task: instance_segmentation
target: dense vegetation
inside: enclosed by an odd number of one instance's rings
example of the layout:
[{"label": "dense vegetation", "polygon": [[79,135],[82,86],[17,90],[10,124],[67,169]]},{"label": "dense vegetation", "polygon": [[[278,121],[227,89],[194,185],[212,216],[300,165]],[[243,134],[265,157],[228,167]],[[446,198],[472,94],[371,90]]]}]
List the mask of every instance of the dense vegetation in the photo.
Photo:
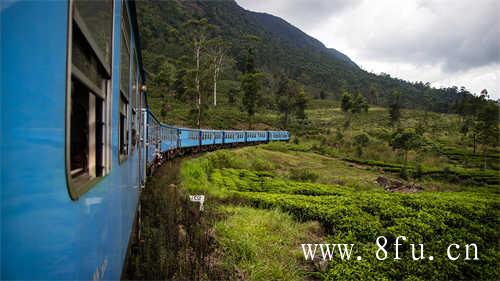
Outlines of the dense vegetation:
[{"label": "dense vegetation", "polygon": [[[495,269],[499,250],[497,245],[499,208],[498,197],[498,185],[487,189],[476,189],[471,186],[464,192],[425,192],[410,194],[385,192],[373,182],[377,172],[359,167],[354,168],[344,161],[307,152],[304,146],[274,144],[261,148],[248,148],[227,152],[219,151],[202,158],[185,162],[181,171],[184,187],[191,191],[208,193],[215,202],[233,202],[266,209],[278,209],[289,213],[299,220],[315,220],[321,222],[327,234],[322,242],[339,243],[352,243],[356,245],[353,255],[362,255],[363,261],[342,261],[338,257],[331,261],[327,270],[322,273],[324,278],[331,280],[357,279],[362,280],[401,279],[408,280],[455,279],[493,280],[499,278]],[[433,254],[434,260],[412,261],[408,242],[401,250],[402,260],[394,260],[394,246],[388,246],[389,258],[383,262],[375,259],[376,246],[375,239],[381,235],[387,237],[390,244],[394,244],[395,236],[405,235],[411,243],[425,243],[425,257]],[[480,257],[478,261],[463,260],[451,261],[446,258],[446,248],[451,243],[465,244],[474,242],[478,245]],[[245,253],[234,254],[240,248],[232,248],[231,258]],[[236,229],[232,230],[246,236],[248,230]],[[218,239],[226,240],[226,233],[218,233]],[[313,243],[306,239],[293,246],[300,249],[300,243]],[[454,186],[448,185],[448,190],[455,190]]]},{"label": "dense vegetation", "polygon": [[[355,255],[361,255],[363,260],[331,261],[326,269],[318,265],[311,266],[324,278],[329,280],[356,279],[362,280],[399,279],[409,280],[452,279],[494,280],[499,278],[495,269],[499,249],[495,242],[498,236],[499,196],[499,152],[497,146],[485,145],[474,153],[475,138],[471,132],[465,133],[460,129],[464,121],[462,116],[421,111],[373,107],[366,110],[352,109],[352,103],[312,101],[307,111],[307,127],[293,126],[296,131],[291,143],[271,143],[264,146],[212,153],[198,159],[184,162],[181,172],[183,186],[191,192],[209,194],[213,205],[242,204],[256,208],[276,210],[290,214],[299,221],[319,221],[326,231],[320,241],[334,243],[355,243]],[[375,238],[381,235],[387,237],[392,245],[396,236],[405,235],[409,241],[401,250],[402,260],[394,260],[394,245],[388,248],[389,258],[383,262],[375,260]],[[446,249],[450,243],[476,243],[479,249],[480,261],[447,260]],[[434,255],[434,260],[412,261],[408,243],[425,243],[425,256]],[[398,192],[389,192],[376,181],[381,177],[389,182],[399,182],[404,187],[420,187],[420,192],[408,188]],[[309,263],[301,261],[303,275],[312,269]],[[399,111],[397,122],[391,122],[394,109]],[[226,233],[217,233],[217,239],[227,240]],[[290,250],[289,255],[295,259],[302,259]],[[237,233],[244,235],[252,230],[247,229]],[[233,257],[239,248],[230,249]],[[419,141],[409,146],[409,141]],[[245,271],[251,277],[252,271]]]},{"label": "dense vegetation", "polygon": [[[215,241],[209,248],[215,251],[214,262],[208,263],[207,275],[216,279],[224,275],[230,279],[257,280],[299,280],[319,277],[330,280],[355,279],[393,279],[416,280],[440,279],[495,280],[499,277],[495,269],[499,251],[497,242],[499,209],[499,152],[497,147],[480,144],[474,153],[475,138],[471,132],[465,134],[460,129],[464,119],[459,115],[400,109],[397,125],[391,125],[391,109],[372,107],[367,110],[358,110],[334,101],[311,101],[305,124],[295,123],[290,126],[296,131],[290,143],[272,143],[262,146],[209,153],[199,158],[183,161],[181,171],[181,187],[190,194],[205,194],[207,198],[204,214],[185,218],[193,227],[182,226],[198,241],[196,235],[214,231],[212,236]],[[167,193],[166,184],[154,181],[155,189],[142,204],[151,204],[144,225],[145,249],[138,252],[143,256],[136,260],[136,276],[188,276],[170,270],[175,263],[168,262],[170,255],[163,249],[178,249],[171,246],[170,229],[176,229],[169,220],[171,194]],[[354,255],[361,255],[363,260],[341,261],[337,259],[327,263],[304,261],[300,250],[300,243],[352,243],[356,245]],[[394,260],[394,246],[389,247],[389,258],[383,262],[375,259],[375,238],[381,235],[387,237],[392,245],[396,236],[403,235],[409,238],[401,249],[402,260]],[[479,261],[465,260],[450,261],[446,257],[446,247],[451,243],[465,244],[474,243],[478,244]],[[434,255],[434,260],[412,261],[408,247],[410,243],[425,243],[425,256]],[[404,188],[400,191],[390,192],[377,182],[379,178],[398,183]],[[254,116],[263,124],[281,121],[275,112]],[[401,146],[408,139],[414,138],[417,131],[419,145]],[[182,250],[186,247],[182,241],[177,241],[178,233],[174,230],[173,235]],[[177,204],[182,210],[190,203]],[[198,227],[209,227],[204,232]],[[411,138],[403,137],[409,131]],[[408,187],[420,187],[415,191]],[[318,231],[317,222],[322,226]]]},{"label": "dense vegetation", "polygon": [[[172,1],[138,1],[139,17],[145,67],[148,75],[149,105],[162,121],[172,124],[216,128],[287,128],[294,136],[289,144],[273,143],[258,147],[215,152],[182,163],[180,184],[189,193],[202,193],[208,196],[205,214],[184,217],[185,223],[168,218],[168,198],[159,187],[146,197],[152,205],[144,210],[152,217],[145,221],[145,243],[135,264],[135,276],[139,278],[179,278],[187,273],[175,270],[177,265],[165,251],[179,236],[168,232],[172,224],[192,224],[193,241],[199,241],[196,235],[215,230],[216,245],[209,244],[212,251],[203,255],[216,257],[205,279],[221,277],[243,280],[293,280],[318,277],[330,280],[395,280],[464,279],[498,280],[499,195],[500,189],[499,104],[490,100],[486,90],[474,96],[464,88],[435,89],[423,82],[411,83],[384,75],[375,75],[362,70],[346,56],[323,45],[281,19],[273,16],[244,10],[233,1]],[[335,259],[327,264],[303,262],[299,244],[315,242],[355,243],[355,255],[363,255],[363,261]],[[434,260],[412,261],[408,241],[402,249],[403,260],[394,260],[394,246],[389,247],[389,258],[383,262],[375,260],[375,238],[381,235],[387,237],[392,245],[396,236],[405,235],[411,243],[425,243],[425,256],[434,255]],[[446,258],[446,247],[452,243],[478,245],[480,261],[451,261]],[[188,241],[183,247],[194,253],[199,245]],[[163,268],[159,275],[151,275],[157,265]],[[197,268],[188,274],[197,274],[206,268]],[[177,267],[197,263],[190,260]],[[155,264],[157,257],[163,264]]]},{"label": "dense vegetation", "polygon": [[[150,95],[161,104],[156,107],[157,113],[178,112],[178,107],[189,105],[196,107],[197,95],[202,97],[201,103],[205,108],[206,114],[205,118],[211,120],[210,112],[214,80],[220,80],[218,87],[219,95],[223,96],[220,105],[230,107],[241,105],[244,89],[240,85],[247,70],[248,54],[251,48],[256,68],[261,74],[260,80],[261,88],[253,93],[260,109],[277,110],[280,106],[274,95],[282,86],[282,77],[296,81],[302,87],[309,98],[340,99],[343,92],[359,93],[371,104],[387,106],[391,101],[393,92],[400,92],[402,106],[408,108],[421,108],[441,112],[457,112],[463,100],[472,96],[465,88],[452,87],[444,89],[436,89],[423,82],[411,83],[392,77],[386,74],[376,75],[362,70],[346,56],[335,50],[326,48],[321,42],[309,36],[280,18],[267,14],[251,12],[239,7],[235,1],[173,1],[141,1],[137,3],[144,61],[149,80]],[[198,21],[205,21],[206,25],[188,24]],[[218,64],[218,72],[214,79],[216,61]],[[218,60],[218,55],[222,55],[222,60]],[[186,117],[186,122],[194,119]],[[231,116],[236,119],[237,114]]]}]

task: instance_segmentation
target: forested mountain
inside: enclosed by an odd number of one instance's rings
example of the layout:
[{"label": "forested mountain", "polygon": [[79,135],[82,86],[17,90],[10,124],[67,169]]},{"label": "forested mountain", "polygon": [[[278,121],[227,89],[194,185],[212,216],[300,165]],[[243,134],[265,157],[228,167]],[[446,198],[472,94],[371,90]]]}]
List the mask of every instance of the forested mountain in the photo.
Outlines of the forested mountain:
[{"label": "forested mountain", "polygon": [[[321,91],[327,92],[326,97],[339,99],[343,91],[359,92],[372,104],[386,105],[390,102],[393,92],[397,90],[401,93],[403,106],[410,108],[424,108],[441,112],[452,112],[458,100],[469,93],[463,88],[435,89],[424,83],[412,83],[385,75],[375,75],[360,68],[345,55],[334,49],[326,48],[323,44],[282,19],[269,14],[249,11],[242,8],[234,0],[220,1],[193,1],[169,0],[167,1],[137,1],[139,23],[146,71],[153,76],[157,75],[165,62],[177,69],[188,61],[193,59],[192,46],[185,39],[189,32],[184,23],[194,19],[205,19],[216,28],[213,35],[222,38],[228,45],[231,66],[223,73],[223,79],[238,81],[244,64],[249,37],[254,38],[255,63],[258,69],[266,74],[268,92],[273,92],[273,88],[277,87],[277,78],[284,75],[304,85],[307,95],[315,98],[319,97]],[[179,72],[173,75],[179,78]]]}]

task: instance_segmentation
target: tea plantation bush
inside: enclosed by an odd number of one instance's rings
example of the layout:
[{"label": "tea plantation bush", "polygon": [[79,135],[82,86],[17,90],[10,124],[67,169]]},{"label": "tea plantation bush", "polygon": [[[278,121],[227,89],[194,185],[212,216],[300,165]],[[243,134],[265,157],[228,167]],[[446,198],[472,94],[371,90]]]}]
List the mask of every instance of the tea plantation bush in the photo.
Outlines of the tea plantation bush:
[{"label": "tea plantation bush", "polygon": [[[278,208],[288,211],[303,220],[320,220],[331,235],[328,243],[355,243],[354,256],[363,256],[363,261],[352,260],[348,261],[332,260],[330,270],[327,275],[327,279],[368,280],[366,279],[408,280],[498,280],[497,263],[498,257],[498,229],[499,205],[498,200],[482,198],[470,193],[448,193],[436,194],[430,193],[414,195],[390,194],[375,192],[357,192],[348,190],[334,196],[330,195],[313,196],[256,192],[238,192],[239,196],[261,208]],[[432,261],[427,259],[415,261],[412,260],[409,244],[400,249],[401,260],[394,260],[394,239],[400,235],[406,236],[411,243],[418,244],[423,243],[426,256],[432,255],[436,258]],[[479,261],[463,260],[463,251],[460,259],[455,261],[448,260],[446,253],[447,246],[453,243],[459,244],[463,250],[465,244],[476,243],[478,247]],[[375,243],[377,236],[385,236],[388,240],[388,258],[382,262],[375,259],[377,248]],[[288,183],[292,189],[296,188],[293,183]]]},{"label": "tea plantation bush", "polygon": [[[354,244],[353,256],[362,256],[362,260],[351,259],[342,261],[339,257],[333,259],[323,277],[327,280],[500,280],[497,261],[500,259],[498,239],[500,235],[499,221],[500,213],[500,200],[497,187],[493,186],[482,192],[424,192],[415,194],[389,193],[377,189],[361,191],[346,186],[320,184],[286,179],[271,170],[260,169],[253,161],[242,162],[229,153],[219,153],[184,163],[181,175],[185,174],[185,184],[188,189],[200,188],[209,193],[261,208],[280,209],[290,213],[300,221],[316,220],[322,223],[329,235],[323,243],[341,243]],[[388,258],[382,262],[376,259],[375,254],[378,248],[375,242],[378,236],[385,236],[388,240],[387,246]],[[434,259],[412,260],[409,243],[424,244],[424,257],[432,255]],[[465,244],[477,243],[479,260],[464,260],[464,252]],[[400,249],[401,260],[395,260],[394,240],[400,235],[406,236],[407,240]],[[460,244],[460,249],[453,252],[462,254],[458,260],[452,261],[447,258],[446,251],[450,244]],[[481,170],[473,176],[491,176]],[[463,175],[467,171],[454,170]],[[423,173],[433,172],[424,168]]]},{"label": "tea plantation bush", "polygon": [[[325,279],[350,279],[423,280],[440,279],[493,280],[497,279],[496,262],[498,258],[498,222],[500,205],[497,195],[485,196],[477,193],[459,192],[408,194],[389,193],[373,191],[359,192],[346,187],[299,182],[287,180],[268,172],[258,172],[241,169],[215,169],[211,176],[212,184],[232,195],[261,208],[278,208],[289,212],[301,220],[318,220],[324,225],[331,236],[328,243],[355,243],[355,256],[359,255],[363,257],[363,261],[334,259]],[[464,252],[458,261],[450,261],[446,255],[446,248],[453,243],[460,244],[462,249],[468,243],[478,244],[479,260],[463,260]],[[385,236],[388,240],[388,258],[383,261],[376,260],[375,253],[378,249],[375,243],[377,236]],[[424,243],[424,256],[432,255],[436,258],[432,262],[428,259],[413,261],[408,243],[418,244]],[[394,260],[394,239],[400,235],[407,236],[408,242],[400,251],[401,260]]]}]

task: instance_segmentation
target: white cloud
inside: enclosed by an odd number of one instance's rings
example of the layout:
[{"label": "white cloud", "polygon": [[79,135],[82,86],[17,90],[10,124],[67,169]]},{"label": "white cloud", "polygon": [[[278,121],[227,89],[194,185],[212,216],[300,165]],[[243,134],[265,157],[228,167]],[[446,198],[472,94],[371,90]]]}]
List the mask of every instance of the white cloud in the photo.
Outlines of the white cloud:
[{"label": "white cloud", "polygon": [[239,4],[248,9],[267,12],[281,17],[302,29],[328,46],[343,52],[365,69],[376,73],[385,72],[405,80],[430,82],[436,86],[465,86],[473,92],[479,92],[486,87],[495,98],[500,98],[499,78],[500,74],[500,2],[495,0],[458,1],[450,0],[407,0],[403,1],[393,0],[360,0],[347,5],[345,1],[315,1],[320,4],[299,0],[287,1],[283,0],[263,1],[237,0]]},{"label": "white cloud", "polygon": [[323,24],[323,21],[327,19],[332,15],[338,13],[355,6],[362,1],[360,0],[271,0],[237,0],[237,3],[243,7],[253,11],[264,12],[282,17],[289,22],[301,28],[308,29]]}]

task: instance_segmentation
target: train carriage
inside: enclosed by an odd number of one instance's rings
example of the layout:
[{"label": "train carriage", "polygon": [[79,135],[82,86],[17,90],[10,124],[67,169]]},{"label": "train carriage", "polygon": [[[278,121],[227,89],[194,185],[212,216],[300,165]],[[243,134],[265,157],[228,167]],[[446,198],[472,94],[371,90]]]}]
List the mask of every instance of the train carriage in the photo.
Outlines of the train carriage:
[{"label": "train carriage", "polygon": [[163,124],[161,126],[162,133],[161,142],[161,152],[163,153],[167,152],[171,150],[175,150],[176,149],[178,144],[177,142],[178,136],[178,132],[177,128]]},{"label": "train carriage", "polygon": [[245,132],[243,131],[229,130],[225,130],[224,133],[224,144],[232,144],[241,143],[245,142]]},{"label": "train carriage", "polygon": [[215,131],[213,130],[200,130],[201,136],[201,145],[206,146],[211,146],[215,145]]},{"label": "train carriage", "polygon": [[201,139],[200,130],[197,129],[181,128],[179,130],[179,139],[180,147],[183,148],[190,148],[197,147],[200,145]]},{"label": "train carriage", "polygon": [[144,74],[134,1],[116,0],[86,1],[13,1],[0,1],[1,33],[1,90],[2,94],[1,113],[2,119],[1,154],[1,279],[43,279],[86,280],[119,279],[123,269],[141,192],[146,180],[146,169],[157,164],[164,154],[174,154],[178,151],[198,151],[203,145],[211,148],[230,146],[237,143],[288,140],[289,132],[235,131],[181,128],[162,124],[148,108]]},{"label": "train carriage", "polygon": [[219,145],[223,144],[224,139],[223,135],[224,137],[224,132],[220,130],[215,130],[213,131],[214,133],[214,143],[215,145]]},{"label": "train carriage", "polygon": [[2,1],[0,5],[1,19],[2,117],[1,236],[1,279],[119,279],[123,266],[139,196],[142,179],[139,142],[142,128],[141,107],[145,107],[142,88],[145,78],[142,68],[134,2],[117,1]]},{"label": "train carriage", "polygon": [[288,141],[290,137],[290,136],[289,132],[285,131],[269,131],[268,133],[268,137],[269,141]]},{"label": "train carriage", "polygon": [[267,141],[267,132],[265,131],[246,131],[246,141],[249,142],[262,142]]}]

